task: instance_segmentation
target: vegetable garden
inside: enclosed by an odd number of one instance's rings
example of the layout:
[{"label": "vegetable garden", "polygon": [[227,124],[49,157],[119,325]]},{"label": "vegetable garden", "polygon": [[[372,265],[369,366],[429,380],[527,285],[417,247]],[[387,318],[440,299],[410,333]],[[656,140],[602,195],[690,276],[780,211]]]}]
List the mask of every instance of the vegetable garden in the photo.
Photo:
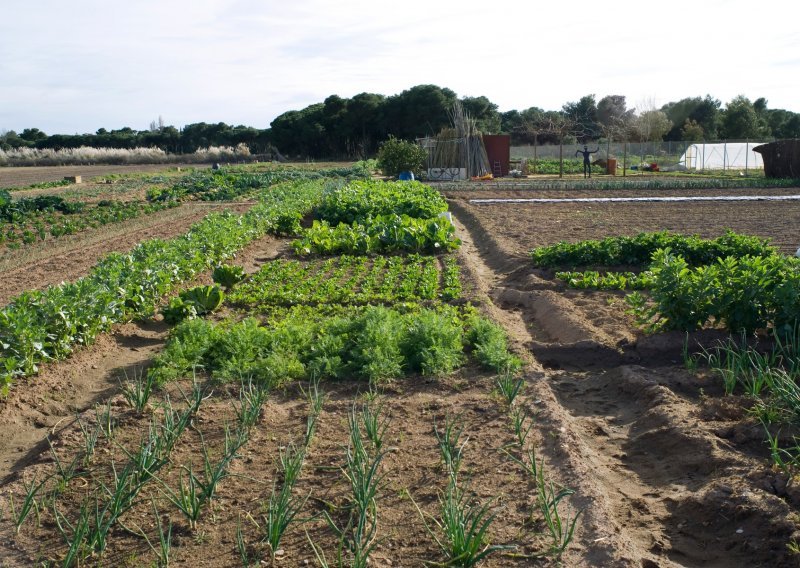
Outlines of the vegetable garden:
[{"label": "vegetable garden", "polygon": [[[0,371],[5,389],[0,418],[11,440],[0,445],[7,474],[0,487],[0,526],[9,544],[0,551],[0,564],[62,566],[281,566],[601,566],[794,565],[800,539],[797,383],[800,280],[778,213],[756,220],[762,210],[790,214],[796,204],[748,203],[749,216],[733,205],[614,204],[544,204],[514,209],[470,204],[463,189],[440,193],[421,183],[374,181],[360,165],[305,172],[278,168],[194,172],[141,190],[129,203],[180,210],[188,202],[246,203],[239,211],[213,212],[178,236],[144,241],[129,250],[108,253],[79,279],[16,296],[0,313]],[[10,222],[18,230],[29,214],[67,217],[106,207],[94,201],[15,196]],[[100,393],[71,404],[71,381]]]}]

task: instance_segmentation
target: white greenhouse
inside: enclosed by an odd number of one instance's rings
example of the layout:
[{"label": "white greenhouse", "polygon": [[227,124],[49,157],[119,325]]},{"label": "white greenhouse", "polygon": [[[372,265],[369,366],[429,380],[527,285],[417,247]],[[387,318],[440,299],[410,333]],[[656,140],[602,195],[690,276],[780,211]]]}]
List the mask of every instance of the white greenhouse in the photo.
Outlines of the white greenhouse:
[{"label": "white greenhouse", "polygon": [[753,148],[764,142],[731,142],[727,143],[700,143],[689,145],[679,161],[688,169],[704,170],[715,169],[763,169],[764,165],[762,157],[759,153],[753,152]]}]

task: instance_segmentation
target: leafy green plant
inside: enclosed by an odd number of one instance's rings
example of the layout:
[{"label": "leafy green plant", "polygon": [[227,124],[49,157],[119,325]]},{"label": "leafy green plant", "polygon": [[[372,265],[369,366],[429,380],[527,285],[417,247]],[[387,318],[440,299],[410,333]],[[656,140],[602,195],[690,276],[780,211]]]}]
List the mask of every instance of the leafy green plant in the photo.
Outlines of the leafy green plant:
[{"label": "leafy green plant", "polygon": [[509,352],[506,333],[502,327],[485,318],[475,315],[468,320],[466,339],[472,350],[472,355],[485,367],[499,373],[514,375],[522,369],[522,361],[516,356]]},{"label": "leafy green plant", "polygon": [[575,243],[561,242],[551,246],[537,248],[530,253],[534,265],[544,267],[593,266],[645,266],[649,265],[655,252],[660,249],[670,249],[674,255],[682,257],[688,265],[693,267],[711,264],[721,257],[768,256],[776,255],[777,250],[764,239],[739,234],[729,231],[717,238],[708,240],[695,236],[687,236],[666,232],[642,233],[635,236],[608,237],[600,240],[586,240]]},{"label": "leafy green plant", "polygon": [[438,312],[429,310],[421,312],[414,318],[408,320],[401,345],[401,349],[405,356],[405,360],[412,370],[418,371],[424,375],[440,375],[449,373],[456,369],[463,362],[463,332],[461,323],[446,312]]},{"label": "leafy green plant", "polygon": [[213,281],[221,286],[228,292],[237,284],[245,278],[244,268],[242,266],[222,264],[214,268],[212,275]]},{"label": "leafy green plant", "polygon": [[332,225],[341,223],[350,224],[357,222],[362,223],[370,218],[385,215],[405,215],[416,218],[433,218],[447,210],[446,202],[439,192],[427,185],[419,182],[388,182],[369,180],[371,181],[355,181],[345,185],[335,185],[327,187],[315,212],[318,219],[326,221]]},{"label": "leafy green plant", "polygon": [[385,175],[391,176],[395,176],[404,171],[411,171],[418,175],[423,171],[427,157],[427,152],[416,143],[403,140],[390,136],[387,140],[382,143],[378,151],[377,166],[382,170]]},{"label": "leafy green plant", "polygon": [[358,255],[402,251],[437,254],[455,250],[460,246],[460,240],[455,235],[455,229],[450,221],[442,217],[424,219],[400,215],[380,215],[360,223],[332,225],[325,221],[314,221],[312,227],[303,231],[301,238],[291,244],[298,255],[343,253]]}]

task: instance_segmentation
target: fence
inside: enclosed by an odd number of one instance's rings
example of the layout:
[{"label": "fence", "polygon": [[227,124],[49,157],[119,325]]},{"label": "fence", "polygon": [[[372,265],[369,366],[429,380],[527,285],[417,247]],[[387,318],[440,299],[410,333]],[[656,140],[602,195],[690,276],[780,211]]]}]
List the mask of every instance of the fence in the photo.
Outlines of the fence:
[{"label": "fence", "polygon": [[[730,170],[747,172],[751,170],[763,170],[763,161],[761,155],[753,151],[754,147],[772,140],[755,141],[747,140],[695,141],[618,142],[602,141],[589,144],[589,149],[598,151],[592,156],[593,160],[613,158],[617,160],[618,166],[636,170],[657,163],[659,171],[679,171],[688,170],[697,171],[720,170],[725,171]],[[559,145],[511,146],[511,161],[525,159],[548,160],[559,159]],[[563,159],[576,159],[576,151],[583,150],[584,144],[563,144]]]}]

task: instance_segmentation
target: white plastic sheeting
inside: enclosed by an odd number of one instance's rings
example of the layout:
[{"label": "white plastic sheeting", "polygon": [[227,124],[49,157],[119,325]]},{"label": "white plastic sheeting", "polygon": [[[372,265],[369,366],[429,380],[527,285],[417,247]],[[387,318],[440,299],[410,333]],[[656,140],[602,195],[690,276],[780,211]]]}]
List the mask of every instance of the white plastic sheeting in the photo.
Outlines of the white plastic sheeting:
[{"label": "white plastic sheeting", "polygon": [[663,196],[641,197],[571,198],[496,198],[474,199],[468,201],[472,204],[514,204],[537,203],[602,203],[625,202],[680,202],[703,201],[785,201],[800,200],[800,195],[777,195],[749,196],[693,196],[675,197]]},{"label": "white plastic sheeting", "polygon": [[764,169],[763,160],[761,154],[753,152],[753,148],[764,142],[731,142],[723,143],[691,144],[681,157],[680,163],[688,169],[707,170],[712,169]]}]

